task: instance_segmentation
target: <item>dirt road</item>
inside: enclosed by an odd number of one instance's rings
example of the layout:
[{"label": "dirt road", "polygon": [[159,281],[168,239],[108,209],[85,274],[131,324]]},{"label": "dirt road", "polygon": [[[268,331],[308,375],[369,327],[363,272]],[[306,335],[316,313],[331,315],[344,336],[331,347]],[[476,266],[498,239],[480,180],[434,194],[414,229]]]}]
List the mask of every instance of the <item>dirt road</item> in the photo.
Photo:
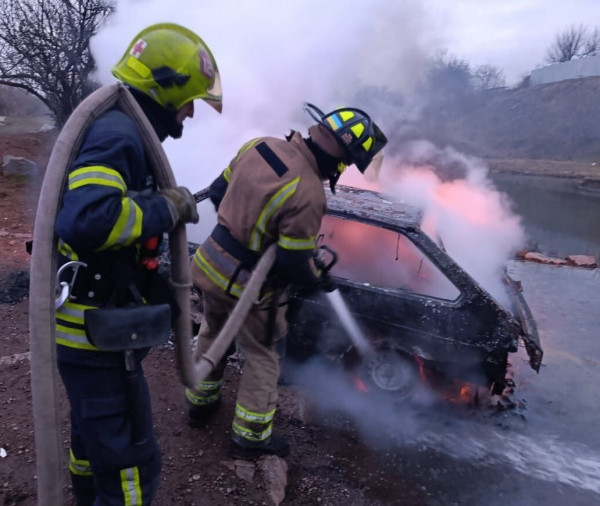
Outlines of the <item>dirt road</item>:
[{"label": "dirt road", "polygon": [[[317,417],[296,388],[282,386],[280,403],[275,422],[276,430],[291,437],[293,453],[287,460],[288,469],[284,505],[314,505],[443,504],[452,497],[452,487],[436,494],[420,482],[418,474],[399,476],[397,466],[430,465],[418,456],[418,448],[403,453],[385,462],[386,448],[368,447],[364,437],[353,423],[333,413]],[[0,318],[4,325],[0,340],[0,505],[35,505],[36,501],[35,459],[29,369],[27,274],[30,262],[23,243],[31,238],[33,217],[40,182],[0,175]],[[226,454],[240,365],[234,359],[227,370],[222,408],[206,428],[193,429],[186,424],[182,390],[176,370],[174,352],[169,346],[153,349],[145,363],[145,369],[152,393],[156,430],[164,457],[162,480],[156,505],[202,505],[273,504],[269,486],[259,468],[250,481],[241,476]],[[530,170],[563,177],[596,178],[597,168],[587,163],[520,161],[492,161],[491,170],[514,171]],[[41,161],[47,156],[48,138],[44,135],[0,136],[0,155],[24,156]],[[61,389],[63,455],[66,469],[68,446],[67,405]],[[64,490],[66,506],[72,503],[65,472]],[[375,465],[382,456],[385,465]]]}]

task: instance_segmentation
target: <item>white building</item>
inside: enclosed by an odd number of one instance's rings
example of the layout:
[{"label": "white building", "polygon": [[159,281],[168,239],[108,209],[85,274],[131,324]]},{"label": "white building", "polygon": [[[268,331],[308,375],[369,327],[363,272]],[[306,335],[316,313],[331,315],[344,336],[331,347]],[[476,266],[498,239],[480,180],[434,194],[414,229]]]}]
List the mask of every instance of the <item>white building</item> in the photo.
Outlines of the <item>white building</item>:
[{"label": "white building", "polygon": [[600,55],[596,55],[583,58],[575,59],[562,63],[557,63],[538,69],[531,71],[530,84],[532,86],[565,80],[572,79],[596,76],[600,76]]}]

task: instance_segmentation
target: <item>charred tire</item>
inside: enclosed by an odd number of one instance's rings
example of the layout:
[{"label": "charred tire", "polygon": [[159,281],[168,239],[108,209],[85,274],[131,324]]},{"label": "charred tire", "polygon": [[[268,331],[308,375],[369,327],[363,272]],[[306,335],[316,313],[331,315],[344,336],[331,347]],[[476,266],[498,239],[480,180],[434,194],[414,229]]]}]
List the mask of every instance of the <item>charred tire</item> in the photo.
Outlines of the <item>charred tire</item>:
[{"label": "charred tire", "polygon": [[381,391],[387,392],[397,400],[407,400],[411,398],[415,392],[419,383],[419,374],[414,360],[408,355],[398,351],[386,349],[376,351],[374,356],[364,362],[362,366],[362,375],[366,381]]}]

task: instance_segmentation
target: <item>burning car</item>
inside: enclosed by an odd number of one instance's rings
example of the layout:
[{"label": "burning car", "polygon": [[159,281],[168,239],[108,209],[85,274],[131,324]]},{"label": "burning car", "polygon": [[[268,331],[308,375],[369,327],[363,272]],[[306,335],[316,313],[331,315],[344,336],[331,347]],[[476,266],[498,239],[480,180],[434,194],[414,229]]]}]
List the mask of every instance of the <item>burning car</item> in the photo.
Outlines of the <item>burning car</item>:
[{"label": "burning car", "polygon": [[[450,378],[486,386],[495,394],[501,394],[505,387],[509,353],[517,352],[520,339],[524,343],[533,369],[539,371],[543,354],[534,320],[521,292],[520,285],[505,274],[503,279],[507,302],[500,303],[454,261],[445,251],[443,245],[435,242],[421,229],[422,213],[373,191],[340,186],[335,195],[328,197],[328,210],[321,227],[319,242],[337,252],[337,260],[330,271],[349,310],[374,351],[360,366],[371,382],[381,389],[408,394],[422,368]],[[358,355],[325,293],[294,294],[289,301],[288,317],[290,322],[287,357],[301,362],[318,353],[356,364]]]}]

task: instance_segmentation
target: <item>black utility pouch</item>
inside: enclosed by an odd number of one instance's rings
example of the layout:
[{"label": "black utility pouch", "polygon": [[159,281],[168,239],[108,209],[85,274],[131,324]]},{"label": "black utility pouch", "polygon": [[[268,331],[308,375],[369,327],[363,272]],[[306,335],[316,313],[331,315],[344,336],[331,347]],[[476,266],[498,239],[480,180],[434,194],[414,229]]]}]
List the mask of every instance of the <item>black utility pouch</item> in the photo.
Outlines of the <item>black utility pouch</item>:
[{"label": "black utility pouch", "polygon": [[171,324],[171,309],[169,304],[159,304],[155,305],[143,305],[128,307],[89,309],[84,311],[84,323],[88,339],[98,348],[105,351],[124,351],[151,347],[163,344],[169,339]]}]

